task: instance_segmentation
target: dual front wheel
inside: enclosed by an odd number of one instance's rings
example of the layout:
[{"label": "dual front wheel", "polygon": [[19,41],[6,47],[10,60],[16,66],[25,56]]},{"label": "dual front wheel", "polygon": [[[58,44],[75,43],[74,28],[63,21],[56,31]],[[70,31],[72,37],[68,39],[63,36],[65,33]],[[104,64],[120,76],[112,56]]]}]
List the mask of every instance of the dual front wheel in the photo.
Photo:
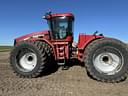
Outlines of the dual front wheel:
[{"label": "dual front wheel", "polygon": [[24,41],[26,42],[22,42],[16,45],[14,49],[12,50],[10,58],[10,62],[13,69],[16,74],[20,77],[25,77],[29,78],[36,77],[38,76],[46,70],[50,62],[49,58],[53,57],[51,56],[53,55],[49,52],[52,52],[49,47],[49,45],[44,42],[38,41]]}]

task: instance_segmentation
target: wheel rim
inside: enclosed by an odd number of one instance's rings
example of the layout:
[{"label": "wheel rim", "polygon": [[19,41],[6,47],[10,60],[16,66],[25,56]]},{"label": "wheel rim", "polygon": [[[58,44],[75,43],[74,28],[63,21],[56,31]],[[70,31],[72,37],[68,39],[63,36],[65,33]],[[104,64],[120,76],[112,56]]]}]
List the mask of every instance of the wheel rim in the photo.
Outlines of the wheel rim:
[{"label": "wheel rim", "polygon": [[35,53],[29,52],[30,53],[25,53],[19,60],[20,69],[28,72],[31,71],[36,67],[37,63],[37,57]]},{"label": "wheel rim", "polygon": [[123,65],[122,60],[123,62],[123,58],[122,55],[120,59],[120,56],[119,56],[114,53],[109,52],[105,52],[103,53],[102,53],[95,57],[93,60],[94,67],[101,73],[104,73],[108,75],[112,75],[120,71]]}]

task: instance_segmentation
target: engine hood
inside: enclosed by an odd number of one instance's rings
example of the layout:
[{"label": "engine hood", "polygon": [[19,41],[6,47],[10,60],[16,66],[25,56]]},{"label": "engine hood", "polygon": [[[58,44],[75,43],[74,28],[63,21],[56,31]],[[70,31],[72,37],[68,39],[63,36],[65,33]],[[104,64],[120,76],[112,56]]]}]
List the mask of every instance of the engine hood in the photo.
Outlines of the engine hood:
[{"label": "engine hood", "polygon": [[48,30],[45,31],[35,32],[22,36],[21,36],[17,38],[15,38],[15,41],[18,42],[28,40],[31,38],[42,38],[47,36],[47,38],[49,38],[49,34]]}]

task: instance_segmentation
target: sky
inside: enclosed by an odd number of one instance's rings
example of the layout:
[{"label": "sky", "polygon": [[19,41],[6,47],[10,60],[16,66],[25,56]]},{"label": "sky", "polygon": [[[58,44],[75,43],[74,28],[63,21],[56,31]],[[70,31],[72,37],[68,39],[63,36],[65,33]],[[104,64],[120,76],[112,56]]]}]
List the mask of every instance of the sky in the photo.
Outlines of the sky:
[{"label": "sky", "polygon": [[42,19],[42,16],[49,10],[50,10],[54,13],[64,13],[69,12],[73,13],[75,17],[74,30],[74,39],[77,43],[78,39],[78,36],[80,33],[93,34],[96,30],[105,35],[103,36],[109,37],[116,38],[125,42],[128,42],[128,0],[0,0],[0,45],[13,45],[13,42],[15,38],[29,33],[41,31],[49,29],[46,21]]}]

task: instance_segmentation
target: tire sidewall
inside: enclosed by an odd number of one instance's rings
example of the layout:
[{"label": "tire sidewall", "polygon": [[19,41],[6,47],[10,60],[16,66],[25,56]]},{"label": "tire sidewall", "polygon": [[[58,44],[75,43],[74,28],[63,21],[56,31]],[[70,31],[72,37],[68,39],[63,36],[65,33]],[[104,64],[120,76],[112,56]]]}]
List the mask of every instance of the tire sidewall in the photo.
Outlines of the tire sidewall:
[{"label": "tire sidewall", "polygon": [[[90,49],[89,56],[86,58],[88,58],[89,70],[90,72],[91,70],[91,74],[97,76],[99,78],[107,80],[120,78],[121,77],[125,75],[126,71],[128,68],[128,63],[127,65],[128,59],[127,60],[128,56],[127,54],[128,54],[124,44],[122,43],[116,43],[120,41],[114,40],[114,42],[111,42],[111,40],[106,40],[102,39],[105,40],[101,42],[103,43],[99,44],[97,43],[95,47],[94,45],[91,51]],[[124,63],[120,71],[116,73],[113,75],[107,75],[103,73],[101,73],[98,71],[97,70],[94,65],[93,62],[93,58],[94,54],[96,55],[98,55],[94,53],[96,52],[96,51],[101,49],[105,47],[112,47],[120,51],[122,56],[123,56],[124,60],[124,62],[122,63]]]},{"label": "tire sidewall", "polygon": [[[37,72],[39,69],[41,65],[40,63],[43,63],[41,61],[42,57],[41,59],[41,54],[38,48],[39,47],[34,46],[32,43],[28,42],[27,43],[25,42],[21,42],[20,44],[16,45],[12,52],[13,56],[11,56],[11,63],[16,72],[23,75],[27,76],[28,74],[28,76],[32,74]],[[32,50],[35,55],[36,53],[37,59],[37,63],[35,67],[32,71],[26,72],[21,71],[18,67],[17,68],[18,63],[16,59],[16,56],[19,55],[19,51],[24,48],[25,48]]]}]

